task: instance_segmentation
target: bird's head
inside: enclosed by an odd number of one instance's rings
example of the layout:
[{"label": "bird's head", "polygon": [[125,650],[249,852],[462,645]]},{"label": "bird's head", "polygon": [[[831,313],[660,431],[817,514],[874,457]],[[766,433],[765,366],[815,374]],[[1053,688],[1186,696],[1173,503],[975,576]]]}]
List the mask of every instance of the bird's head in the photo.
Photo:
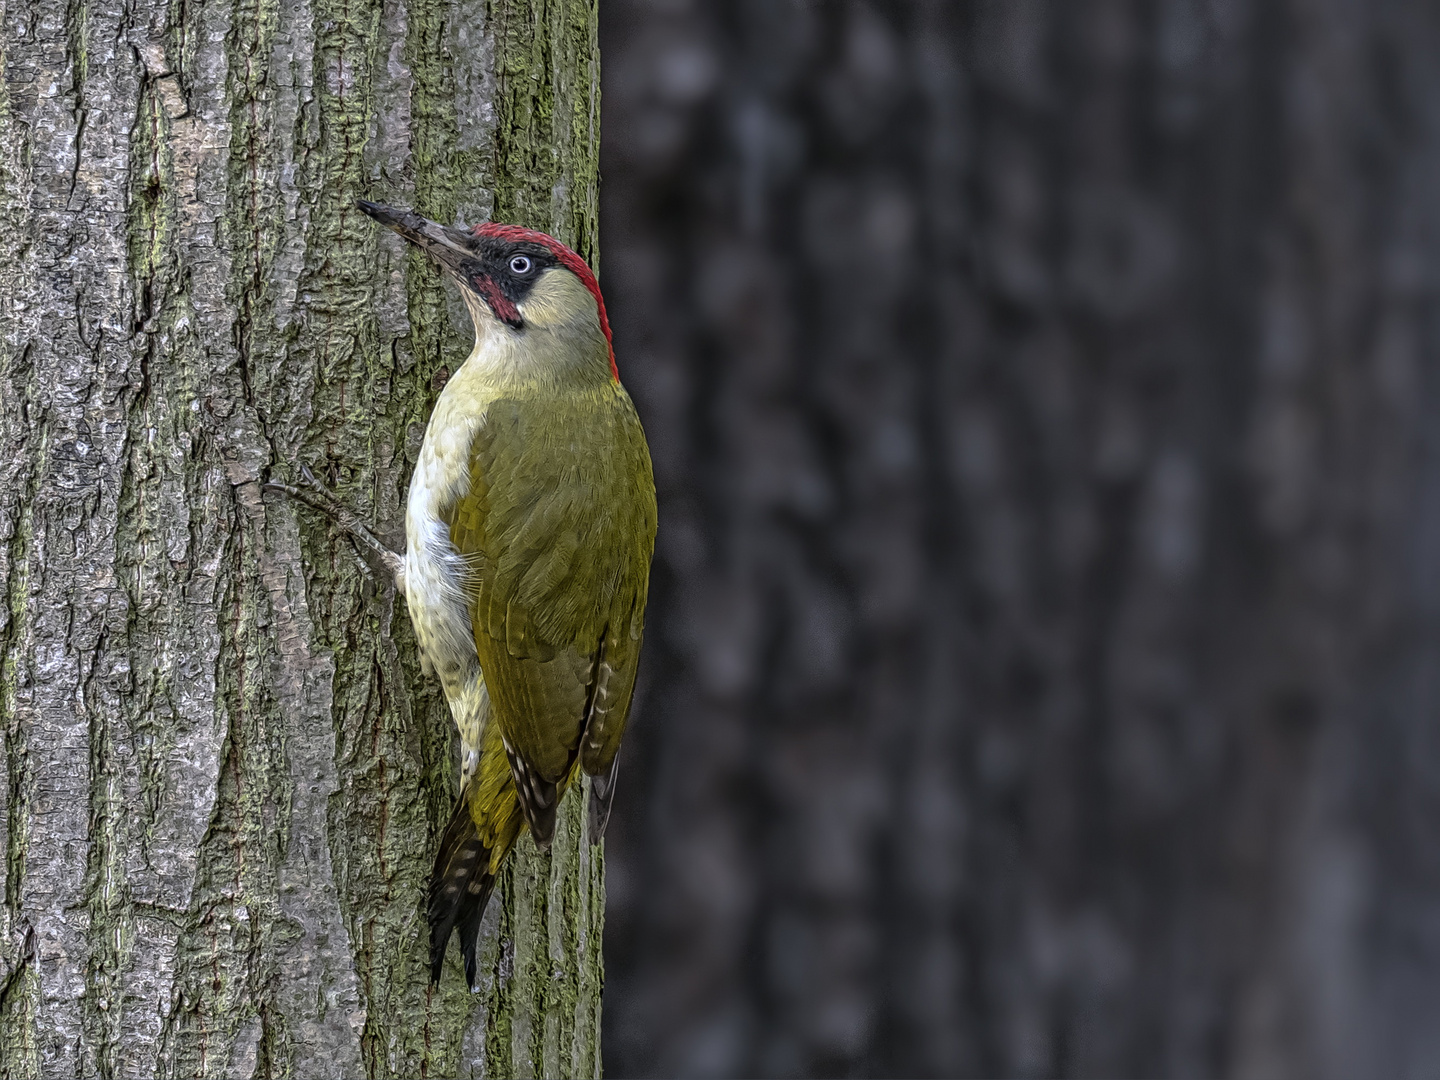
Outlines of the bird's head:
[{"label": "bird's head", "polygon": [[476,328],[477,341],[495,333],[506,336],[509,344],[522,345],[538,335],[548,340],[579,344],[590,341],[608,362],[611,377],[618,381],[608,320],[598,284],[591,269],[576,252],[547,234],[517,226],[487,223],[469,230],[442,225],[415,213],[361,200],[357,207],[425,251],[458,282]]}]

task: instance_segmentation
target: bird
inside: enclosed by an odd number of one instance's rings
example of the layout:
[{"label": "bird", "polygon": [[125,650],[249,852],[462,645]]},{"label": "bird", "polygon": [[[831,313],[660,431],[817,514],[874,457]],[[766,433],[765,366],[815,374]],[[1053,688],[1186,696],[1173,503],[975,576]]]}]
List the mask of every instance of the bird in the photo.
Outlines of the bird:
[{"label": "bird", "polygon": [[657,522],[652,460],[637,411],[619,378],[605,305],[594,274],[581,256],[549,234],[514,225],[486,223],[469,228],[442,225],[413,212],[361,199],[356,207],[416,246],[457,282],[474,327],[474,347],[440,391],[421,444],[407,496],[404,553],[390,550],[336,501],[291,485],[271,484],[331,513],[391,572],[406,601],[424,665],[437,676],[460,736],[460,789],[435,857],[428,895],[431,982],[439,984],[451,934],[457,933],[468,985],[477,986],[476,955],[479,926],[502,865],[525,827],[541,849],[553,839],[559,802],[582,773],[591,777],[587,832],[591,844],[602,839],[613,798],[619,749],[634,693]]}]

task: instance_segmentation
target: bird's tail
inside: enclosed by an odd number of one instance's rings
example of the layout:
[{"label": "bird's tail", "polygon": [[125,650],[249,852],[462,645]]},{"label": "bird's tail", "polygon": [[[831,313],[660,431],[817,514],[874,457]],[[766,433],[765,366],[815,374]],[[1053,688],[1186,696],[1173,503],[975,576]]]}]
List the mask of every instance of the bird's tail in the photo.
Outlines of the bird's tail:
[{"label": "bird's tail", "polygon": [[476,985],[476,949],[480,923],[504,859],[517,841],[523,818],[499,735],[493,725],[488,725],[482,740],[480,765],[464,782],[441,840],[430,882],[428,909],[430,930],[432,982],[439,982],[450,934],[458,929],[467,982],[473,990]]},{"label": "bird's tail", "polygon": [[491,850],[479,836],[471,809],[467,784],[458,797],[438,851],[430,883],[428,909],[431,946],[431,982],[439,983],[447,946],[452,933],[458,925],[467,981],[473,990],[476,983],[475,955],[479,926],[495,882]]}]

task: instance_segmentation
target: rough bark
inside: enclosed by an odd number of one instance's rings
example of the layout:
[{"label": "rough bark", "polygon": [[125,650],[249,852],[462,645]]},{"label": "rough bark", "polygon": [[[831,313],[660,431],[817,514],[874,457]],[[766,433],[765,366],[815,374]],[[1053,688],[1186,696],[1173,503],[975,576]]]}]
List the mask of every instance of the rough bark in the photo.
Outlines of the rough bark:
[{"label": "rough bark", "polygon": [[1440,1072],[1440,743],[1440,573],[1440,377],[1440,28],[1433,6],[1402,0],[834,0],[606,0],[605,203],[609,308],[655,456],[662,508],[643,699],[632,726],[612,835],[606,1063],[624,1075],[1425,1076]]},{"label": "rough bark", "polygon": [[129,1076],[586,1075],[597,1073],[603,863],[581,840],[582,799],[570,799],[550,855],[523,840],[486,919],[484,991],[470,996],[454,963],[437,991],[428,989],[423,889],[457,776],[451,723],[436,690],[421,674],[401,597],[366,573],[348,540],[311,512],[261,488],[309,464],[382,532],[400,533],[402,496],[434,394],[470,344],[464,309],[432,268],[352,208],[357,196],[407,204],[443,221],[494,218],[545,228],[592,256],[595,248],[598,81],[594,0],[221,0],[217,2],[0,0],[0,734],[0,1074]]}]

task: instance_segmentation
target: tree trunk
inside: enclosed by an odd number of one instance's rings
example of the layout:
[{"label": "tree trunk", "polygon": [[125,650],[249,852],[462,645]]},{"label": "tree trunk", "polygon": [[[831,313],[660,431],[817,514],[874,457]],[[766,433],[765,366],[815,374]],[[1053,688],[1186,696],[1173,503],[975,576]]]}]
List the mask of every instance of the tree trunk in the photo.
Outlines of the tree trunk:
[{"label": "tree trunk", "polygon": [[1440,23],[1434,6],[1403,0],[845,0],[606,0],[606,290],[628,380],[652,439],[661,503],[644,694],[633,723],[613,829],[607,1065],[623,1075],[1403,1077],[1440,1075],[1440,677]]},{"label": "tree trunk", "polygon": [[205,3],[0,0],[0,595],[0,692],[3,702],[0,948],[0,1074],[141,1076],[590,1075],[598,1071],[603,862],[582,840],[583,799],[569,799],[550,855],[522,839],[485,921],[483,991],[469,995],[453,955],[439,989],[429,989],[423,900],[435,839],[454,798],[457,770],[452,725],[438,691],[422,677],[402,597],[366,572],[350,543],[325,520],[262,487],[308,463],[383,533],[399,538],[403,495],[435,393],[471,344],[464,309],[433,268],[352,207],[357,196],[410,205],[439,220],[499,219],[548,229],[591,256],[595,250],[598,75],[594,0],[223,0]]}]

